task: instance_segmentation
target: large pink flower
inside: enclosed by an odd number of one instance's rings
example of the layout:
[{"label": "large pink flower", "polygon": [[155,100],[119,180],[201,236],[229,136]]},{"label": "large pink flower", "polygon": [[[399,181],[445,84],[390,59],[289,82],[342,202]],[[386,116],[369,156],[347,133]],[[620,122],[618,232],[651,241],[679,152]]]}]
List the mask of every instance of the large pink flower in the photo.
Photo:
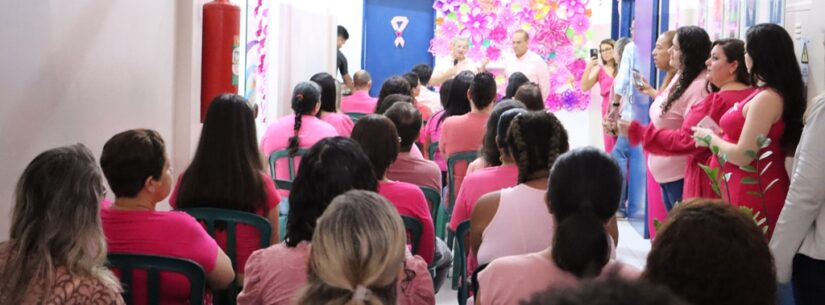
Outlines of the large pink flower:
[{"label": "large pink flower", "polygon": [[496,46],[490,45],[492,46],[487,47],[486,52],[486,57],[491,61],[495,61],[500,58],[501,54],[501,49]]},{"label": "large pink flower", "polygon": [[589,18],[582,14],[577,14],[570,19],[570,27],[577,33],[582,34],[586,32],[589,28],[590,24]]},{"label": "large pink flower", "polygon": [[445,56],[451,52],[450,38],[442,36],[437,36],[430,41],[430,46],[428,51],[436,56]]},{"label": "large pink flower", "polygon": [[589,1],[585,0],[563,0],[559,2],[559,8],[563,9],[565,17],[568,19],[578,15],[584,15],[586,11],[586,6]]},{"label": "large pink flower", "polygon": [[464,17],[460,20],[464,23],[465,27],[462,32],[467,32],[470,36],[474,43],[478,44],[483,41],[489,30],[488,26],[491,22],[492,16],[483,12],[480,8],[473,8],[469,14],[462,16]]},{"label": "large pink flower", "polygon": [[441,32],[441,35],[448,38],[452,38],[459,34],[459,30],[458,25],[454,22],[453,21],[445,20],[443,24],[442,24],[440,28]]},{"label": "large pink flower", "polygon": [[433,5],[433,8],[437,11],[444,12],[442,13],[447,14],[451,12],[458,12],[458,10],[461,4],[461,0],[436,0]]},{"label": "large pink flower", "polygon": [[481,45],[474,45],[469,49],[466,56],[473,60],[479,62],[483,60],[485,55],[485,54],[482,49]]},{"label": "large pink flower", "polygon": [[504,42],[507,39],[508,33],[505,27],[501,24],[499,24],[490,31],[487,37],[492,41],[502,43],[500,42]]}]

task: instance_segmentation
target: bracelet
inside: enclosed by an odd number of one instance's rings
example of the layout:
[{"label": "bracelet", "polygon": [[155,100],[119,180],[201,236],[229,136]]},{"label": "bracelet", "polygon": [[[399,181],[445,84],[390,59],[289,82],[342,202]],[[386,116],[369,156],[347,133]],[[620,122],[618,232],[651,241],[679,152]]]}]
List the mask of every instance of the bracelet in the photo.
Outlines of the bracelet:
[{"label": "bracelet", "polygon": [[621,105],[620,103],[612,103],[612,106],[616,106],[617,107]]}]

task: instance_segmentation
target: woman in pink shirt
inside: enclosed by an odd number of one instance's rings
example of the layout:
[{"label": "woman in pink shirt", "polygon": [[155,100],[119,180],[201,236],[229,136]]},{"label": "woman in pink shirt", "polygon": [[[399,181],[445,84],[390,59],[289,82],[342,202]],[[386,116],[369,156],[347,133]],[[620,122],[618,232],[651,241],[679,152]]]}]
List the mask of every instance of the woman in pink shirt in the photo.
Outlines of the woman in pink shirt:
[{"label": "woman in pink shirt", "polygon": [[[309,260],[309,278],[306,288],[296,304],[401,304],[418,305],[435,304],[433,289],[425,263],[419,260],[410,265],[404,257],[410,257],[406,248],[406,231],[400,216],[393,205],[380,195],[366,191],[352,190],[335,198],[318,220],[317,227],[313,235],[314,241]],[[358,247],[343,241],[357,241]]]},{"label": "woman in pink shirt", "polygon": [[[238,305],[255,304],[294,304],[301,289],[307,282],[307,269],[312,240],[317,220],[336,196],[352,189],[375,191],[378,185],[369,160],[357,143],[351,139],[340,137],[334,137],[321,140],[312,147],[303,160],[305,165],[300,168],[293,185],[290,200],[293,206],[288,216],[285,239],[282,243],[253,252],[247,263],[245,271],[244,289],[238,296]],[[411,258],[421,260],[421,264],[427,264],[418,256]],[[429,273],[423,276],[429,278]]]},{"label": "woman in pink shirt", "polygon": [[[279,215],[278,206],[280,199],[272,179],[266,175],[261,155],[256,143],[255,115],[247,100],[236,94],[225,94],[217,97],[211,102],[204,122],[198,147],[191,163],[181,176],[168,201],[173,208],[187,208],[206,207],[249,212],[267,218],[272,225],[271,243],[278,243]],[[236,263],[235,268],[239,284],[243,282],[243,272],[246,261],[252,252],[260,248],[260,233],[253,227],[246,225],[239,225],[236,230]],[[215,237],[222,249],[227,250],[227,238],[225,230],[218,230]]]},{"label": "woman in pink shirt", "polygon": [[534,294],[549,288],[564,289],[575,285],[579,281],[618,272],[621,277],[633,279],[640,277],[639,270],[611,259],[611,253],[615,242],[606,229],[615,217],[621,195],[623,177],[617,163],[607,154],[594,148],[580,148],[560,156],[554,164],[550,173],[545,200],[555,222],[544,224],[553,227],[555,237],[551,246],[539,252],[500,258],[493,261],[479,276],[479,291],[476,304],[517,304],[528,299]]},{"label": "woman in pink shirt", "polygon": [[339,111],[340,99],[340,86],[330,74],[324,72],[313,75],[309,80],[319,85],[321,89],[321,97],[320,110],[317,114],[317,117],[333,126],[339,135],[346,137],[350,135],[354,124],[349,116]]},{"label": "woman in pink shirt", "polygon": [[[600,89],[600,94],[602,97],[602,104],[601,111],[603,120],[609,108],[610,94],[612,90],[613,79],[618,71],[616,61],[614,57],[614,40],[608,38],[601,41],[599,45],[599,54],[601,54],[601,63],[599,63],[598,57],[592,57],[585,68],[581,82],[581,89],[585,91],[589,92],[594,85],[598,82]],[[617,137],[606,134],[603,134],[605,151],[611,152]]]},{"label": "woman in pink shirt", "polygon": [[472,213],[468,242],[480,265],[487,264],[498,257],[535,252],[550,246],[552,238],[552,217],[547,211],[544,201],[550,167],[558,156],[567,151],[569,147],[567,133],[560,121],[552,113],[542,112],[529,112],[515,117],[511,123],[505,139],[501,140],[506,142],[509,154],[514,157],[518,170],[518,185],[486,194],[479,199]]},{"label": "woman in pink shirt", "polygon": [[[317,118],[316,116],[320,110],[321,89],[319,85],[313,82],[301,82],[295,86],[292,96],[291,103],[294,115],[286,116],[271,124],[267,129],[261,141],[261,150],[267,158],[275,151],[288,149],[291,155],[295,154],[299,148],[307,148],[324,138],[337,136],[338,132],[332,125]],[[276,163],[275,179],[290,180],[288,167],[286,158],[281,158]],[[296,168],[299,163],[296,159]]]},{"label": "woman in pink shirt", "polygon": [[21,304],[25,305],[48,304],[75,305],[91,304],[110,305],[121,305],[125,303],[120,294],[121,288],[116,277],[105,267],[106,255],[106,241],[101,226],[99,203],[105,192],[101,175],[91,152],[82,143],[48,150],[40,154],[29,163],[18,180],[13,199],[14,203],[9,240],[0,243],[0,275],[3,279],[0,285],[0,304]]},{"label": "woman in pink shirt", "polygon": [[[201,224],[186,213],[177,211],[165,212],[155,211],[156,205],[170,194],[172,182],[171,171],[163,140],[155,130],[137,129],[119,133],[106,142],[101,155],[100,164],[108,183],[116,198],[110,208],[102,210],[102,225],[107,240],[109,253],[129,253],[168,256],[192,260],[203,268],[206,273],[207,287],[213,289],[224,289],[236,278],[230,260],[207,233]],[[189,304],[189,281],[177,274],[161,273],[160,304]],[[132,282],[133,304],[146,304],[147,297],[145,273],[139,273]]]},{"label": "woman in pink shirt", "polygon": [[[441,90],[443,94],[444,87],[448,87],[446,100],[442,95],[442,100],[444,104],[444,111],[434,114],[427,123],[425,146],[428,147],[434,143],[439,142],[440,147],[443,123],[448,117],[463,115],[471,111],[469,98],[466,93],[472,81],[474,74],[468,70],[460,73],[453,79],[445,83]],[[447,173],[446,160],[439,147],[430,158],[437,163],[443,172]]]},{"label": "woman in pink shirt", "polygon": [[[474,161],[469,164],[467,171],[467,177],[477,171],[486,168],[498,166],[502,164],[500,148],[497,143],[497,128],[500,116],[508,110],[516,108],[523,109],[527,107],[520,101],[513,99],[502,100],[495,104],[486,124],[482,145],[478,152],[478,156]],[[503,132],[506,134],[506,128]]]}]

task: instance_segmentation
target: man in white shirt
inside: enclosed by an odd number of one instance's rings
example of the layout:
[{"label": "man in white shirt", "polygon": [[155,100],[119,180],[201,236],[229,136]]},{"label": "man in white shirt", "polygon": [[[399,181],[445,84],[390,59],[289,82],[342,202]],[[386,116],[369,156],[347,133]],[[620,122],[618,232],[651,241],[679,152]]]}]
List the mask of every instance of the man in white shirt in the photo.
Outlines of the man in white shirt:
[{"label": "man in white shirt", "polygon": [[412,72],[418,75],[419,79],[419,93],[416,99],[418,102],[423,104],[429,108],[433,114],[443,109],[440,99],[440,94],[428,88],[433,71],[428,64],[419,64],[413,67]]},{"label": "man in white shirt", "polygon": [[505,60],[505,72],[508,77],[514,73],[519,72],[523,73],[529,80],[538,84],[541,90],[542,98],[545,102],[549,95],[550,87],[549,67],[543,58],[539,55],[529,50],[529,34],[525,31],[520,29],[514,32],[511,37],[514,54]]},{"label": "man in white shirt", "polygon": [[435,62],[435,66],[429,83],[435,86],[439,86],[445,81],[452,78],[462,71],[468,70],[477,73],[479,69],[479,65],[474,61],[466,57],[466,54],[469,48],[469,39],[465,37],[455,37],[451,44],[452,51],[449,56],[437,58]]}]

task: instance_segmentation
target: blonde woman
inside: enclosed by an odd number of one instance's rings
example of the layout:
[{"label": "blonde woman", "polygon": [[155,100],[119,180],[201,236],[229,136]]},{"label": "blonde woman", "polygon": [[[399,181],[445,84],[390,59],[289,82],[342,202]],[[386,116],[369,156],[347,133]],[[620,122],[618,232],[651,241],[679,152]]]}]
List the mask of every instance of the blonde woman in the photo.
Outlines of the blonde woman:
[{"label": "blonde woman", "polygon": [[[412,266],[405,262],[406,250],[406,234],[401,218],[393,205],[376,193],[358,190],[353,190],[335,198],[319,220],[314,234],[309,264],[308,283],[298,301],[299,305],[330,304],[368,304],[372,305],[417,304],[434,304],[434,296],[429,292],[429,298],[420,298],[430,282],[427,273],[416,272],[416,278],[408,279],[408,269],[426,269],[423,263]],[[417,302],[408,292],[421,292]]]},{"label": "blonde woman", "polygon": [[12,218],[10,240],[0,243],[0,298],[0,304],[125,304],[119,293],[119,283],[110,271],[104,267],[107,250],[99,213],[99,205],[104,193],[101,174],[90,151],[82,143],[70,146],[57,148],[40,153],[27,167],[18,181],[14,197],[15,205]]}]

